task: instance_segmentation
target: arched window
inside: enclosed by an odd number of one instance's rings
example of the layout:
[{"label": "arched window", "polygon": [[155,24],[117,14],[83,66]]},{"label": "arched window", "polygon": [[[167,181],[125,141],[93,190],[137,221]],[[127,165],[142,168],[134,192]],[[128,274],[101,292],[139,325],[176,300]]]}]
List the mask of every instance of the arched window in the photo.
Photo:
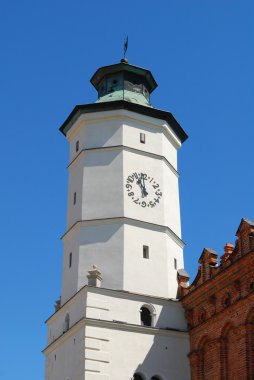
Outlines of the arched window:
[{"label": "arched window", "polygon": [[65,317],[64,326],[63,331],[64,333],[69,330],[70,318],[68,312]]},{"label": "arched window", "polygon": [[198,315],[198,319],[199,323],[203,323],[205,321],[206,317],[206,313],[205,309],[201,309],[201,310]]},{"label": "arched window", "polygon": [[145,326],[151,326],[152,324],[152,317],[149,309],[148,308],[143,306],[142,308],[141,306],[141,324]]},{"label": "arched window", "polygon": [[160,377],[156,375],[155,375],[153,376],[152,376],[151,380],[161,380],[161,377]]},{"label": "arched window", "polygon": [[133,379],[134,380],[144,380],[143,376],[139,374],[134,374]]},{"label": "arched window", "polygon": [[231,297],[230,293],[226,293],[226,294],[223,299],[222,302],[224,307],[226,307],[230,306],[231,302]]}]

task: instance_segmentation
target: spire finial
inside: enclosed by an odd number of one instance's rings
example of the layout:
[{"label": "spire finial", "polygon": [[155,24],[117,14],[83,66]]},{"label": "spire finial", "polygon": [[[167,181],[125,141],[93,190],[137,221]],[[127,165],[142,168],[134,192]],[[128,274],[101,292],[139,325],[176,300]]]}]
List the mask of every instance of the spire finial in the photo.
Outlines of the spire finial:
[{"label": "spire finial", "polygon": [[126,57],[126,53],[128,48],[128,36],[126,36],[126,38],[124,40],[124,55],[122,60],[121,58],[121,63],[128,63],[128,61]]}]

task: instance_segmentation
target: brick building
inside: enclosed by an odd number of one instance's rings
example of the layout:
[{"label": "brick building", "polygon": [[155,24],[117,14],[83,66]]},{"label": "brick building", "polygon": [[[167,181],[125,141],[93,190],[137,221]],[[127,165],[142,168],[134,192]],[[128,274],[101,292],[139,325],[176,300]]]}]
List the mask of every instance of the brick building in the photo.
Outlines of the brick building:
[{"label": "brick building", "polygon": [[200,266],[196,277],[191,285],[187,286],[188,277],[184,272],[178,274],[179,284],[179,292],[182,297],[182,301],[189,327],[190,341],[190,350],[189,357],[191,368],[191,380],[213,380],[217,379],[244,380],[254,379],[254,248],[254,222],[243,219],[236,233],[237,238],[235,246],[231,244],[226,244],[223,255],[218,266],[218,255],[213,249],[205,248],[202,253],[199,260]]}]

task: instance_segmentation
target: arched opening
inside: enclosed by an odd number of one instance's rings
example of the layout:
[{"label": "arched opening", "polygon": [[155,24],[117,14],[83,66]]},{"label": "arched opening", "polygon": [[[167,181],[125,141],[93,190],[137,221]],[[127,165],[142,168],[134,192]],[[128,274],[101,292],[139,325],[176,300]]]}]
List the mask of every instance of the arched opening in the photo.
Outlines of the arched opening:
[{"label": "arched opening", "polygon": [[141,325],[146,326],[152,326],[152,316],[150,311],[146,306],[142,306],[140,310]]},{"label": "arched opening", "polygon": [[161,377],[157,375],[153,375],[155,376],[152,376],[151,380],[161,380]]},{"label": "arched opening", "polygon": [[143,376],[139,374],[134,374],[133,379],[134,380],[144,380]]},{"label": "arched opening", "polygon": [[202,309],[199,314],[198,316],[198,320],[201,324],[202,323],[206,320],[206,313],[205,309]]},{"label": "arched opening", "polygon": [[230,306],[231,302],[231,297],[230,293],[227,293],[224,297],[222,302],[224,307],[226,307]]},{"label": "arched opening", "polygon": [[209,336],[205,335],[201,337],[201,338],[197,343],[197,344],[193,349],[192,354],[190,357],[190,361],[194,360],[195,364],[195,365],[191,364],[191,378],[196,379],[203,379],[204,369],[205,371],[206,353],[206,347],[209,340]]},{"label": "arched opening", "polygon": [[221,334],[221,347],[222,369],[222,378],[229,379],[237,379],[239,374],[239,360],[238,360],[241,356],[242,348],[244,345],[242,339],[245,340],[245,336],[239,333],[239,326],[235,326],[230,322],[223,327]]},{"label": "arched opening", "polygon": [[65,317],[64,326],[63,331],[64,333],[69,330],[70,320],[70,318],[68,312]]}]

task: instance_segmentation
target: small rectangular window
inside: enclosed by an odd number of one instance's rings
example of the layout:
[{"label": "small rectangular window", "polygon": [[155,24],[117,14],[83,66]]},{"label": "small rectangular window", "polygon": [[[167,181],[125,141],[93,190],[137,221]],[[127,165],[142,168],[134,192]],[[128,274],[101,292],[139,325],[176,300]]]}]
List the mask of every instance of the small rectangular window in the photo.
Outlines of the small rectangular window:
[{"label": "small rectangular window", "polygon": [[76,197],[76,192],[74,192],[73,197],[73,204],[75,205],[76,204],[76,200],[77,196]]},{"label": "small rectangular window", "polygon": [[147,246],[143,246],[143,258],[148,259],[149,259],[149,247]]},{"label": "small rectangular window", "polygon": [[69,253],[69,269],[72,265],[72,253]]},{"label": "small rectangular window", "polygon": [[178,259],[174,258],[174,269],[177,269],[177,260]]},{"label": "small rectangular window", "polygon": [[77,140],[76,143],[76,152],[80,151],[79,150],[79,140]]},{"label": "small rectangular window", "polygon": [[145,144],[145,133],[140,133],[140,142],[144,144]]}]

